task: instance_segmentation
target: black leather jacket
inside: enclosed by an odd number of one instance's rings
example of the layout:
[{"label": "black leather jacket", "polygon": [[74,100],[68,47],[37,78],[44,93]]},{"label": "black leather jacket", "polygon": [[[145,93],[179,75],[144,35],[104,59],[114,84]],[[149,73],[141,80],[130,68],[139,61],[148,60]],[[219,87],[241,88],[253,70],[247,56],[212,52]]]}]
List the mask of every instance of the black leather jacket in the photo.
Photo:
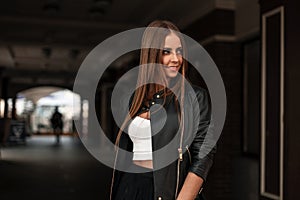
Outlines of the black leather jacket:
[{"label": "black leather jacket", "polygon": [[[181,189],[188,172],[194,173],[200,177],[205,181],[209,171],[213,163],[213,158],[216,151],[216,145],[211,146],[210,142],[205,142],[211,118],[211,110],[209,98],[207,91],[199,87],[193,87],[193,91],[186,90],[184,99],[185,103],[184,110],[184,126],[183,139],[180,140],[181,136],[179,128],[179,123],[176,105],[173,96],[168,96],[164,104],[161,92],[154,94],[150,104],[151,127],[152,137],[153,162],[154,192],[154,199],[170,200],[175,199]],[[128,134],[123,133],[120,140],[119,147],[128,151],[132,151],[133,144]],[[132,165],[132,157],[121,153],[119,153],[116,159],[116,165],[128,166]],[[113,199],[121,177],[124,172],[115,170],[112,185],[112,194],[111,199]],[[180,146],[180,141],[182,141],[182,160],[178,150]],[[137,115],[145,111],[148,108],[142,107]],[[196,199],[203,199],[201,192]],[[159,105],[163,105],[164,109],[157,109]],[[165,149],[166,145],[170,148]],[[166,167],[161,168],[164,164]]]}]

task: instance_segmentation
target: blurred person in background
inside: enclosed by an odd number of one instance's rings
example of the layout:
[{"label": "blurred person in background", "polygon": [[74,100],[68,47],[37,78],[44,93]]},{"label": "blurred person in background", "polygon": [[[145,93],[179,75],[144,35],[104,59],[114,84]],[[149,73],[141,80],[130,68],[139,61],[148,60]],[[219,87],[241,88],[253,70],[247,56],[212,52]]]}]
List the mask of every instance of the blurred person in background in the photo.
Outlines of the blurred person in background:
[{"label": "blurred person in background", "polygon": [[52,115],[50,120],[54,135],[56,136],[56,143],[60,143],[60,136],[62,135],[63,131],[63,119],[62,121],[63,116],[58,110],[58,106],[56,106],[55,109],[54,113]]}]

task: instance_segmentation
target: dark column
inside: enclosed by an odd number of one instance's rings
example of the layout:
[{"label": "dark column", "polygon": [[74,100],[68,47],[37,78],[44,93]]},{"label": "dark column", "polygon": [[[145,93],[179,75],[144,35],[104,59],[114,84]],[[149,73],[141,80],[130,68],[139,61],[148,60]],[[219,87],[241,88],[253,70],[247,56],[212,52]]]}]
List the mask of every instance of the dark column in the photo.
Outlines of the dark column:
[{"label": "dark column", "polygon": [[17,119],[16,106],[16,98],[15,96],[12,100],[12,119]]},{"label": "dark column", "polygon": [[8,91],[9,79],[7,78],[3,78],[2,81],[2,86],[1,84],[2,90],[2,94],[1,94],[5,104],[4,107],[4,114],[3,119],[0,120],[0,144],[5,144],[9,134],[10,120],[9,118],[8,120]]},{"label": "dark column", "polygon": [[299,0],[285,0],[285,54],[284,52],[285,59],[285,88],[284,95],[285,99],[284,120],[284,130],[285,134],[284,141],[284,189],[284,200],[300,199],[299,184],[300,186],[300,161],[299,157],[300,145],[300,129],[299,122],[300,104],[299,106],[300,98],[299,88],[300,82],[300,62],[299,57],[300,53],[299,49],[300,41],[300,26],[299,24],[300,14],[299,10],[300,6]]},{"label": "dark column", "polygon": [[284,15],[283,10],[283,2],[275,0],[276,1],[261,1],[261,36],[262,46],[261,51],[262,67],[261,65],[262,78],[261,83],[262,87],[261,110],[261,143],[260,182],[260,199],[283,199],[282,188],[282,174],[283,166],[282,161],[283,157],[282,153],[283,149],[282,137],[284,133],[282,129],[284,125],[282,123],[283,109],[283,89],[284,81],[282,75],[285,67],[282,64],[283,58],[282,53],[284,46],[282,45],[283,39],[283,19]]},{"label": "dark column", "polygon": [[[3,98],[2,89],[2,85],[3,77],[2,79],[3,69],[0,68],[0,98]],[[0,111],[1,113],[1,109],[0,107]]]},{"label": "dark column", "polygon": [[83,116],[83,100],[81,97],[80,102],[80,113],[78,121],[76,124],[76,128],[77,130],[78,136],[82,136],[82,132]]},{"label": "dark column", "polygon": [[280,199],[289,200],[300,199],[299,187],[300,181],[300,161],[298,153],[300,149],[300,135],[299,118],[300,108],[299,104],[300,100],[300,96],[298,86],[300,85],[299,50],[300,38],[299,40],[300,30],[299,21],[300,17],[299,8],[299,1],[295,0],[260,0],[261,9],[262,51],[262,70],[265,74],[262,78],[265,84],[265,89],[263,93],[266,99],[262,99],[262,109],[263,116],[261,133],[262,137],[261,159],[260,194],[260,199]]},{"label": "dark column", "polygon": [[[218,142],[217,153],[215,159],[215,163],[209,175],[204,194],[206,193],[207,199],[233,199],[237,192],[234,188],[233,183],[236,178],[235,176],[234,165],[237,161],[236,159],[241,155],[241,141],[242,119],[242,114],[241,110],[242,104],[241,100],[242,98],[242,72],[240,60],[240,45],[234,42],[213,42],[203,47],[209,52],[209,54],[217,65],[223,79],[226,91],[227,101],[226,121],[220,138]],[[246,186],[240,185],[238,189],[241,190]],[[239,174],[239,179],[244,175]]]},{"label": "dark column", "polygon": [[[2,72],[0,68],[0,84],[1,82],[0,89],[0,99],[4,98],[3,97],[2,90],[1,84],[2,86]],[[0,118],[1,119],[2,115],[1,117],[1,113],[3,112],[1,109],[2,109],[0,104]]]},{"label": "dark column", "polygon": [[9,79],[7,78],[3,78],[2,83],[2,95],[5,103],[4,108],[4,118],[8,118],[8,93],[7,95],[8,91]]},{"label": "dark column", "polygon": [[[228,10],[216,9],[194,22],[183,31],[183,32],[197,41],[202,45],[210,55],[216,64],[224,81],[227,99],[227,104],[226,121],[220,138],[218,142],[218,150],[216,155],[214,164],[209,174],[208,179],[205,185],[204,193],[207,199],[218,199],[229,200],[234,199],[235,193],[237,193],[233,187],[234,177],[235,173],[233,165],[234,161],[241,153],[241,147],[242,114],[241,110],[242,106],[242,70],[240,60],[240,46],[238,42],[231,40],[234,36],[235,31],[234,28],[235,20],[234,18],[235,14],[233,10]],[[189,76],[193,84],[195,84],[205,88],[205,83],[196,75],[197,73],[191,66]],[[237,189],[241,190],[241,186]]]}]

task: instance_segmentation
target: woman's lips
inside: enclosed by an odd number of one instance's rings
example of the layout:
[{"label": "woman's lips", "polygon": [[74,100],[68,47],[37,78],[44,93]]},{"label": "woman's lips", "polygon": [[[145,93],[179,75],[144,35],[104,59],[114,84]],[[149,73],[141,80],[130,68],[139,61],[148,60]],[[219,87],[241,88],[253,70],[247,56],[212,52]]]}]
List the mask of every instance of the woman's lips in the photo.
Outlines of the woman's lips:
[{"label": "woman's lips", "polygon": [[177,66],[164,66],[167,68],[173,71],[178,71],[179,67]]}]

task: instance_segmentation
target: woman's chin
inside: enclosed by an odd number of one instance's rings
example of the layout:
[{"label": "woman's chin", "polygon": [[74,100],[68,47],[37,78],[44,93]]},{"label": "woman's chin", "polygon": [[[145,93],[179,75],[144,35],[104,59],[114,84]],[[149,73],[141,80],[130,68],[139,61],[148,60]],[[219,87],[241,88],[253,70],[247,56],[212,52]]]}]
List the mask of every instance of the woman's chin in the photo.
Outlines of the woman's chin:
[{"label": "woman's chin", "polygon": [[171,79],[177,77],[178,73],[178,71],[173,71],[175,72],[171,72],[166,74],[167,76],[167,78]]}]

